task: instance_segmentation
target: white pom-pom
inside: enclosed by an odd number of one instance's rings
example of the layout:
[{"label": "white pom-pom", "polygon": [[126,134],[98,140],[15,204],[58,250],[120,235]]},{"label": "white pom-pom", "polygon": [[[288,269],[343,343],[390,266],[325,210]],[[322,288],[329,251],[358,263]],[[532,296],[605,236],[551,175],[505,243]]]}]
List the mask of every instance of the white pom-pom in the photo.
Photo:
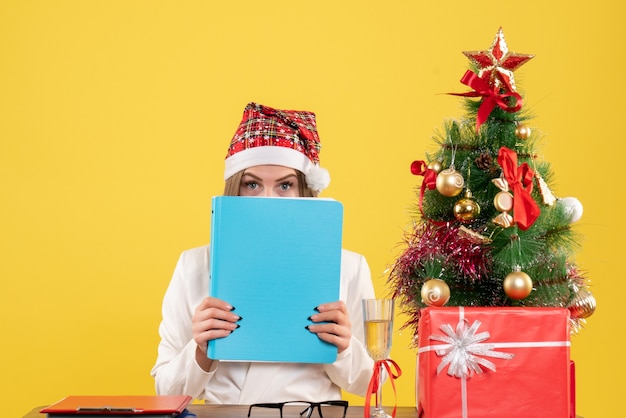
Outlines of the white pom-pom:
[{"label": "white pom-pom", "polygon": [[306,183],[309,188],[314,191],[318,193],[327,188],[330,182],[330,176],[328,170],[317,165],[314,165],[306,174]]},{"label": "white pom-pom", "polygon": [[577,198],[573,197],[566,197],[558,200],[559,204],[563,206],[565,211],[570,217],[570,223],[574,223],[580,220],[583,214],[583,206],[581,202]]}]

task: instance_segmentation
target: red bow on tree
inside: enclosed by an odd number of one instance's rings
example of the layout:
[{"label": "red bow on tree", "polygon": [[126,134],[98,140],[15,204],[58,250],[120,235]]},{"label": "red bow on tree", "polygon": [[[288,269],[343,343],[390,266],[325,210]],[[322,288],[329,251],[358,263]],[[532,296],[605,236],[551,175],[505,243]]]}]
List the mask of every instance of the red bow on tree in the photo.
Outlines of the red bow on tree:
[{"label": "red bow on tree", "polygon": [[411,165],[411,171],[413,175],[420,175],[424,176],[423,185],[427,186],[431,190],[436,187],[436,181],[437,173],[433,170],[427,167],[426,163],[422,160],[415,160]]},{"label": "red bow on tree", "polygon": [[[485,122],[495,107],[496,105],[507,112],[512,113],[519,111],[522,107],[522,98],[520,94],[516,92],[500,93],[499,88],[490,86],[489,83],[468,69],[460,81],[464,84],[475,90],[471,92],[461,93],[450,93],[448,94],[466,97],[482,97],[483,101],[479,107],[476,120],[476,130],[478,133],[481,124]],[[515,98],[515,104],[510,105],[506,99],[510,97]]]},{"label": "red bow on tree", "polygon": [[425,190],[425,188],[432,190],[436,188],[436,183],[437,173],[433,170],[427,167],[427,164],[422,160],[415,160],[411,165],[411,171],[413,175],[419,175],[424,176],[423,182],[420,188],[419,205],[420,212],[424,217],[423,208],[423,201]]},{"label": "red bow on tree", "polygon": [[540,210],[537,204],[531,195],[533,184],[534,171],[525,162],[518,167],[517,162],[517,153],[505,147],[501,147],[498,156],[498,162],[502,168],[504,176],[508,183],[509,187],[513,192],[514,197],[513,218],[515,223],[523,230],[528,229],[535,221],[540,214]]}]

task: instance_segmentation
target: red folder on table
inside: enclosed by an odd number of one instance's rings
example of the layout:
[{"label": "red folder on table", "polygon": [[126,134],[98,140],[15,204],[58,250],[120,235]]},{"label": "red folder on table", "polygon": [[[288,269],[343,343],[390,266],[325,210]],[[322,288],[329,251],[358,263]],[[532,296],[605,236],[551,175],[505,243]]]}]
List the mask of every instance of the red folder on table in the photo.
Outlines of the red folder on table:
[{"label": "red folder on table", "polygon": [[183,395],[177,396],[159,396],[155,395],[137,396],[112,396],[102,395],[100,396],[69,396],[41,410],[40,413],[46,413],[50,418],[79,417],[98,417],[109,416],[117,418],[126,417],[177,417],[181,416],[192,399],[190,396]]}]

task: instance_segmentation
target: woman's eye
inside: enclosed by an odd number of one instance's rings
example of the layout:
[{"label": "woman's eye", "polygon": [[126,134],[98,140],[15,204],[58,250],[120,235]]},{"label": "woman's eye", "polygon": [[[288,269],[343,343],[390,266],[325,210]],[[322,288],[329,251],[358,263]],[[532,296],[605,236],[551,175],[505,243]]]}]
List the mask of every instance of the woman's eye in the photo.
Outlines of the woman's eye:
[{"label": "woman's eye", "polygon": [[245,185],[246,188],[253,190],[257,188],[258,188],[258,183],[254,182],[246,182]]},{"label": "woman's eye", "polygon": [[292,183],[290,182],[283,182],[285,183],[281,183],[280,188],[283,191],[287,191],[292,187]]}]

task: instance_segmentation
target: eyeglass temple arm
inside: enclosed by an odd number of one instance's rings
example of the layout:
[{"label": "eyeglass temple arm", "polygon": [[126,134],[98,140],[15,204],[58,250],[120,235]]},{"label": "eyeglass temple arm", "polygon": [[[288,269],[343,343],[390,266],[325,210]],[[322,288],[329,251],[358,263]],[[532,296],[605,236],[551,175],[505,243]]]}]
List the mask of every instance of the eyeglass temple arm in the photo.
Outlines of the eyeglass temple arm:
[{"label": "eyeglass temple arm", "polygon": [[283,418],[282,411],[283,405],[285,404],[279,403],[259,403],[255,404],[251,404],[248,411],[248,418],[250,417],[251,411],[253,407],[261,407],[279,409],[280,413],[280,418]]}]

